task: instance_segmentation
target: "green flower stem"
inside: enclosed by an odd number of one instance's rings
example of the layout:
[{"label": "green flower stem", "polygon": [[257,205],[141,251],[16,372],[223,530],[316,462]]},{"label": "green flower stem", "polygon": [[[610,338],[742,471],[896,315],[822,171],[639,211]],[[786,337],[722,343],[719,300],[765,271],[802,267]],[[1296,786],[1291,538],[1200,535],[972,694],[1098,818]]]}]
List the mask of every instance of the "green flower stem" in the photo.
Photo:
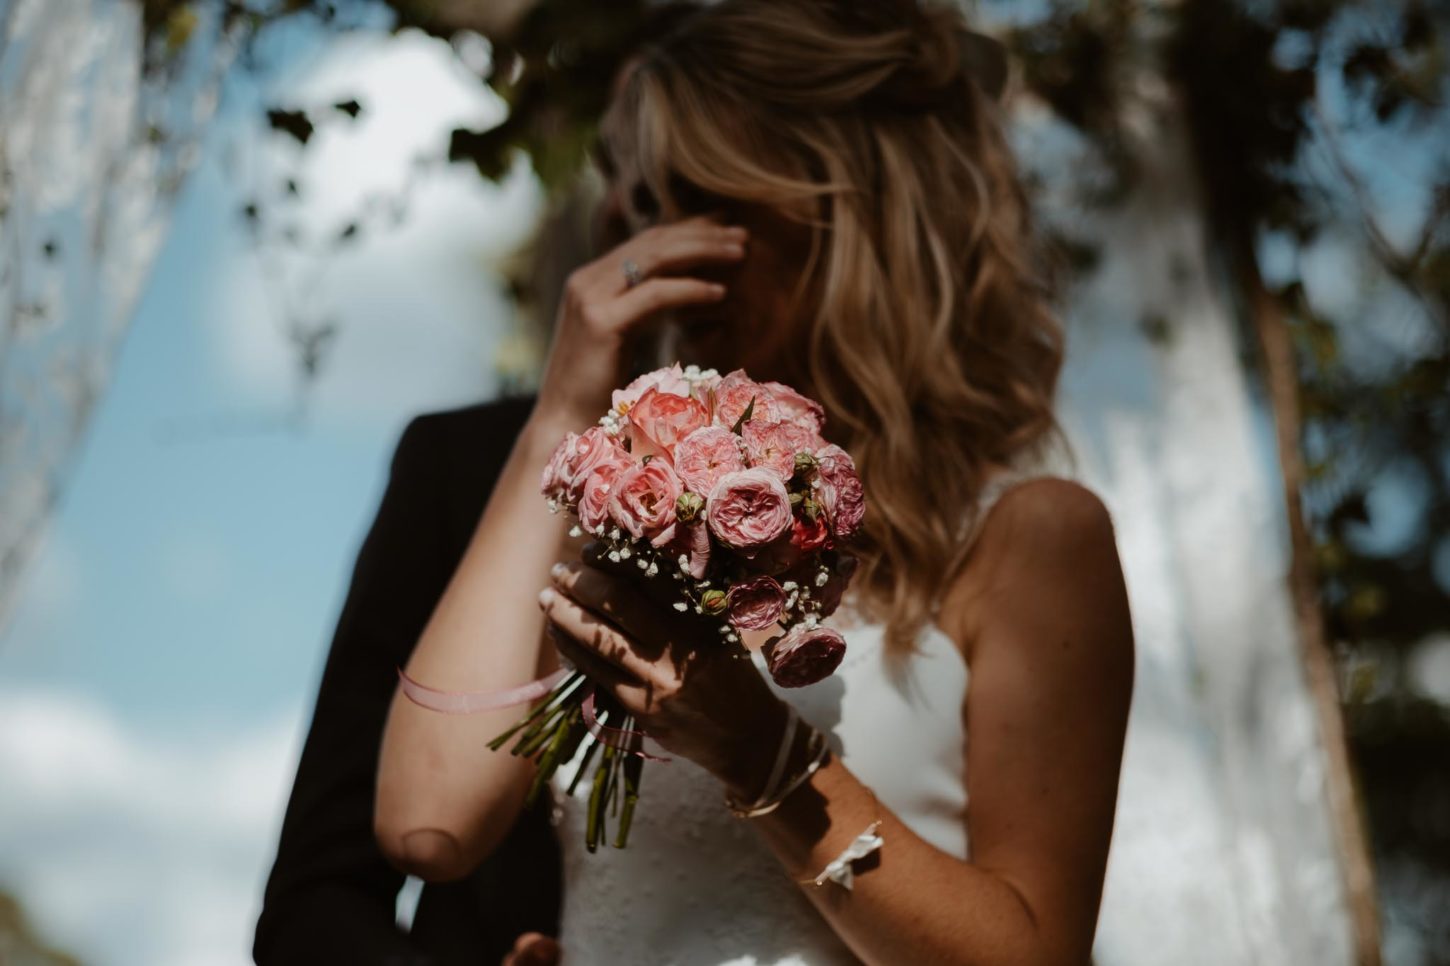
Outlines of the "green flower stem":
[{"label": "green flower stem", "polygon": [[549,713],[541,723],[537,724],[521,738],[512,753],[521,757],[531,757],[551,741],[561,720],[566,720],[578,704],[571,707],[562,705]]},{"label": "green flower stem", "polygon": [[534,722],[560,699],[569,696],[585,678],[582,672],[576,671],[567,678],[523,717],[507,730],[490,741],[488,746],[496,752],[517,732]]},{"label": "green flower stem", "polygon": [[[638,798],[644,763],[644,759],[639,755],[627,754],[623,766],[625,790],[624,804],[614,844],[616,848],[624,848],[627,844],[632,818]],[[640,740],[636,738],[635,745],[639,744]]]},{"label": "green flower stem", "polygon": [[603,818],[602,812],[603,796],[615,749],[605,742],[600,764],[594,773],[586,823],[586,847],[589,852],[594,852],[601,837]]},{"label": "green flower stem", "polygon": [[563,750],[572,743],[577,745],[577,740],[571,742],[571,738],[578,734],[579,722],[582,713],[579,706],[575,705],[560,719],[546,750],[540,760],[526,797],[526,806],[531,807],[535,804],[545,784],[557,769]]}]

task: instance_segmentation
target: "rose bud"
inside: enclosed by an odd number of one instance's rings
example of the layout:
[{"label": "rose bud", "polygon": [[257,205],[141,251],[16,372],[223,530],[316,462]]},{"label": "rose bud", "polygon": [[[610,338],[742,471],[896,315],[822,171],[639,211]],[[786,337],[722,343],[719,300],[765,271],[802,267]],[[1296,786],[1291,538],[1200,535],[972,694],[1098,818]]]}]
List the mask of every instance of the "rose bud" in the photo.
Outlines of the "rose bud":
[{"label": "rose bud", "polygon": [[705,591],[701,596],[700,603],[706,614],[717,615],[724,612],[728,605],[726,592],[713,588]]},{"label": "rose bud", "polygon": [[676,499],[676,517],[680,522],[687,523],[693,522],[699,515],[705,504],[704,498],[694,491],[685,491]]},{"label": "rose bud", "polygon": [[819,682],[833,673],[844,658],[846,647],[845,638],[835,629],[821,625],[810,627],[800,624],[791,629],[786,635],[766,645],[765,655],[770,673],[777,685],[784,688],[803,687]]},{"label": "rose bud", "polygon": [[768,576],[761,576],[738,583],[731,587],[727,595],[730,622],[738,629],[757,630],[766,628],[778,622],[784,611],[785,595],[779,583]]}]

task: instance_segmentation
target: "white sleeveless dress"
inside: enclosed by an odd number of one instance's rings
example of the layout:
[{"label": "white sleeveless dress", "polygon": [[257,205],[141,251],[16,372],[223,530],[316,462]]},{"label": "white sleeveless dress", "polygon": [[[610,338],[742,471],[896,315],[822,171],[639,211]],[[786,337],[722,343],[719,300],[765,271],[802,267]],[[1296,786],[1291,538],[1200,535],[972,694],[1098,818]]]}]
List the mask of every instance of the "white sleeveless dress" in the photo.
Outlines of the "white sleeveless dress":
[{"label": "white sleeveless dress", "polygon": [[[577,755],[553,776],[554,820],[564,857],[564,891],[560,939],[565,966],[655,966],[817,966],[860,962],[823,920],[747,820],[733,817],[723,804],[721,783],[707,771],[685,758],[646,763],[628,846],[620,851],[605,843],[592,855],[583,847],[589,783],[581,780],[572,797],[565,793],[582,756]],[[834,675],[804,689],[780,689],[764,674],[775,693],[796,707],[802,719],[825,732],[836,755],[903,823],[928,842],[957,857],[969,859],[963,708],[970,671],[957,644],[935,624],[927,624],[918,640],[918,652],[903,663],[887,659],[882,625],[852,617],[847,603],[829,621],[846,637],[848,653]],[[998,496],[1024,475],[999,478],[981,498],[977,530]],[[668,755],[647,739],[645,749]],[[764,659],[756,652],[754,660],[764,673]]]}]

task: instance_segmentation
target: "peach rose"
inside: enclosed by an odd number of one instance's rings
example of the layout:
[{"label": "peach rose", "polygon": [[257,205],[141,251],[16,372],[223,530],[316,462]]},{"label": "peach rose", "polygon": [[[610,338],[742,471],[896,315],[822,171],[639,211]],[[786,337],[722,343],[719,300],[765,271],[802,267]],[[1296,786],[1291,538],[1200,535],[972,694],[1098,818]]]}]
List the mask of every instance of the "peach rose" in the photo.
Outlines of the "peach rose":
[{"label": "peach rose", "polygon": [[547,497],[558,500],[564,500],[566,487],[566,465],[573,447],[578,438],[578,434],[569,431],[552,453],[542,472],[540,482],[540,491]]},{"label": "peach rose", "polygon": [[634,464],[625,469],[613,483],[608,502],[609,515],[613,521],[636,538],[654,538],[675,522],[675,502],[683,490],[680,481],[667,461],[662,459],[652,459],[645,463]]},{"label": "peach rose", "polygon": [[766,628],[778,622],[784,611],[785,595],[779,583],[769,576],[760,576],[734,584],[727,593],[727,604],[730,623],[738,629],[757,630]]},{"label": "peach rose", "polygon": [[572,506],[576,505],[580,498],[585,480],[596,467],[606,462],[628,462],[629,455],[618,442],[601,427],[595,425],[581,434],[569,433],[556,449],[544,471],[540,486],[544,493]]},{"label": "peach rose", "polygon": [[631,454],[637,459],[647,455],[666,457],[673,462],[675,447],[682,440],[708,423],[708,415],[703,405],[693,398],[664,392],[650,387],[631,407],[628,414],[628,429],[631,442]]},{"label": "peach rose", "polygon": [[784,636],[767,645],[765,655],[770,673],[777,685],[784,688],[804,687],[822,680],[832,674],[845,656],[846,644],[844,637],[835,629],[821,625],[809,628],[802,624],[794,627]]},{"label": "peach rose", "polygon": [[735,549],[759,548],[773,541],[790,528],[792,517],[789,495],[777,473],[764,468],[749,468],[724,475],[716,483],[707,498],[706,519],[711,533],[725,545]]},{"label": "peach rose", "polygon": [[740,449],[740,438],[723,427],[707,426],[696,430],[677,444],[674,453],[674,468],[686,487],[697,494],[707,495],[722,475],[746,468]]},{"label": "peach rose", "polygon": [[582,488],[577,510],[582,528],[587,532],[597,534],[607,528],[610,519],[609,500],[618,476],[631,466],[626,460],[599,464],[587,477]]},{"label": "peach rose", "polygon": [[750,379],[740,368],[724,376],[715,390],[713,419],[716,424],[731,430],[741,416],[752,403],[751,420],[774,421],[779,418],[773,396],[770,390]]},{"label": "peach rose", "polygon": [[752,466],[764,466],[774,470],[784,481],[789,481],[795,472],[795,455],[799,452],[811,453],[822,445],[817,435],[810,429],[788,420],[765,422],[753,418],[742,426],[741,435]]},{"label": "peach rose", "polygon": [[614,390],[611,396],[612,409],[622,414],[627,414],[635,404],[649,389],[655,389],[661,392],[681,396],[690,396],[691,385],[684,377],[680,366],[678,361],[671,366],[659,369],[639,376],[622,389]]},{"label": "peach rose", "polygon": [[825,425],[825,411],[821,404],[800,394],[790,387],[778,382],[769,381],[761,383],[771,394],[780,418],[794,422],[817,434],[822,433]]}]

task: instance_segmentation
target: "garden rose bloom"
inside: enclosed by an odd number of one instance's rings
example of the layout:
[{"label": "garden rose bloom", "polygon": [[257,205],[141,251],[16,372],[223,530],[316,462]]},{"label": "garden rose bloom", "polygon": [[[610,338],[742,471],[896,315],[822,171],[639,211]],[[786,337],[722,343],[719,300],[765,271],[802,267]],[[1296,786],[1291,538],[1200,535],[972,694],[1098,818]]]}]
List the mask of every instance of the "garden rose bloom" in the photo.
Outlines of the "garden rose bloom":
[{"label": "garden rose bloom", "polygon": [[608,503],[609,514],[612,520],[637,539],[641,538],[652,539],[671,526],[675,520],[675,502],[682,491],[681,483],[668,462],[662,459],[652,459],[647,463],[634,464],[622,472],[613,484]]},{"label": "garden rose bloom", "polygon": [[542,492],[571,506],[577,504],[582,492],[584,481],[597,466],[607,462],[627,462],[630,456],[615,439],[598,426],[593,426],[582,434],[569,433],[556,449],[543,472],[541,483]]},{"label": "garden rose bloom", "polygon": [[715,390],[715,408],[713,416],[716,424],[731,429],[754,399],[750,420],[773,421],[779,419],[774,398],[770,390],[746,376],[743,370],[737,369],[723,377]]},{"label": "garden rose bloom", "polygon": [[730,623],[739,629],[758,630],[766,628],[778,622],[784,611],[785,595],[779,583],[769,576],[761,576],[735,584],[728,590],[727,601]]},{"label": "garden rose bloom", "polygon": [[792,518],[789,495],[777,473],[763,468],[750,468],[727,474],[719,479],[707,497],[706,518],[711,532],[726,546],[737,549],[761,548],[789,530]]},{"label": "garden rose bloom", "polygon": [[741,434],[752,466],[764,466],[774,470],[784,481],[789,481],[795,472],[795,455],[799,452],[811,453],[822,445],[813,430],[788,420],[766,422],[753,418],[742,426]]},{"label": "garden rose bloom", "polygon": [[726,474],[746,468],[740,449],[739,437],[727,429],[717,426],[707,426],[696,430],[677,444],[674,451],[674,469],[688,489],[701,495],[708,495],[716,482]]},{"label": "garden rose bloom", "polygon": [[673,462],[675,447],[680,441],[708,423],[708,414],[700,402],[690,397],[671,394],[652,388],[645,392],[629,410],[628,423],[632,455],[637,459],[647,455],[664,456]]},{"label": "garden rose bloom", "polygon": [[818,493],[831,527],[836,537],[842,539],[848,537],[858,529],[864,514],[864,489],[851,458],[842,448],[829,446],[822,451],[825,455],[818,455],[820,486]]},{"label": "garden rose bloom", "polygon": [[583,529],[591,533],[598,533],[609,525],[609,500],[616,478],[632,465],[625,461],[603,463],[596,467],[585,480],[577,506],[577,512]]},{"label": "garden rose bloom", "polygon": [[648,390],[652,388],[664,393],[685,396],[690,395],[691,385],[684,377],[680,366],[678,362],[671,366],[652,371],[638,377],[622,389],[612,391],[611,399],[612,408],[621,414],[627,414],[635,404]]},{"label": "garden rose bloom", "polygon": [[566,482],[565,466],[574,445],[578,438],[578,434],[569,431],[556,448],[542,471],[539,490],[547,497],[558,500],[563,500],[565,496]]},{"label": "garden rose bloom", "polygon": [[770,673],[777,684],[785,688],[803,687],[818,682],[833,673],[844,658],[846,647],[845,638],[835,629],[821,625],[809,628],[801,624],[793,628],[783,637],[768,646],[768,651],[765,655]]},{"label": "garden rose bloom", "polygon": [[816,434],[823,433],[825,421],[825,411],[821,404],[798,393],[793,389],[779,382],[768,381],[760,384],[770,391],[780,419],[789,420],[809,429]]}]

